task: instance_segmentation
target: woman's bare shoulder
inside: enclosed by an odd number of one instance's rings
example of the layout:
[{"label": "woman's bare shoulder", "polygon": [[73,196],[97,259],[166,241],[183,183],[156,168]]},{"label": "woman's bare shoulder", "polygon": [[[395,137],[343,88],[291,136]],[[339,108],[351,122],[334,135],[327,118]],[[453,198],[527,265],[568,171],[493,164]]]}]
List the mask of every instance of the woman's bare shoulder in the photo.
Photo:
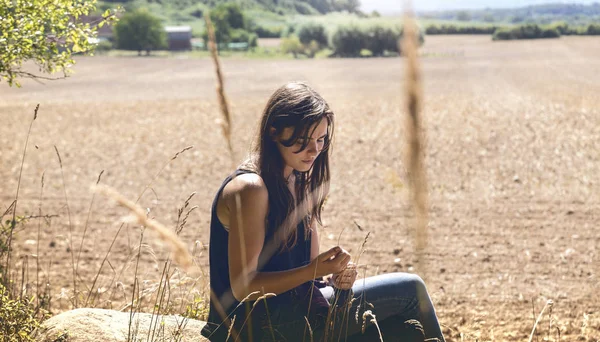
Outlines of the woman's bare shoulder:
[{"label": "woman's bare shoulder", "polygon": [[227,200],[230,199],[234,199],[236,195],[240,195],[242,200],[245,201],[250,200],[260,202],[267,204],[268,202],[268,191],[265,183],[261,176],[255,173],[246,173],[238,176],[233,179],[227,184],[223,190],[223,198]]}]

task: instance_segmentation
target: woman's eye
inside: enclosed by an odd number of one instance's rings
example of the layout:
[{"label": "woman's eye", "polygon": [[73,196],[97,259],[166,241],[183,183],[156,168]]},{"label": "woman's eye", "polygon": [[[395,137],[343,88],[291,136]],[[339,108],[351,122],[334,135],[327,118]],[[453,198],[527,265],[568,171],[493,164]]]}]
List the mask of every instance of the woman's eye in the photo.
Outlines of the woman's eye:
[{"label": "woman's eye", "polygon": [[324,139],[318,139],[317,142],[320,143],[324,143]]}]

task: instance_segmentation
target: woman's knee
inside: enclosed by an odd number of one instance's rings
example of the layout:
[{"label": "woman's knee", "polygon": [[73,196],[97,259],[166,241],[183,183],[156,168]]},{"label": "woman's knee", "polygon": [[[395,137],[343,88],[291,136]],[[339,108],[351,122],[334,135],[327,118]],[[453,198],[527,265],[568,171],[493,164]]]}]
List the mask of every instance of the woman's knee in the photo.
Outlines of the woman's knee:
[{"label": "woman's knee", "polygon": [[409,290],[419,302],[425,301],[429,301],[429,297],[425,283],[421,277],[415,274],[410,274],[406,273],[408,274],[403,274],[403,282],[405,287],[409,289]]}]

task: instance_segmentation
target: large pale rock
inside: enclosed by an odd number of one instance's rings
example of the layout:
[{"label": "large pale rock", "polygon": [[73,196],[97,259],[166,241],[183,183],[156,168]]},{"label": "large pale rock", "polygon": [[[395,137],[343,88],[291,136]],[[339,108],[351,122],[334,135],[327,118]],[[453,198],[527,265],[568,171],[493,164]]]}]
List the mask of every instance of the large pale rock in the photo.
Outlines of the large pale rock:
[{"label": "large pale rock", "polygon": [[[145,313],[135,313],[131,325],[131,335],[129,335],[130,327],[130,313],[111,310],[83,308],[69,311],[53,317],[44,322],[37,335],[36,341],[43,342],[115,342],[128,341],[128,335],[130,336],[129,341],[174,341],[207,342],[208,340],[201,336],[200,332],[206,322],[184,318],[180,316],[155,316]],[[154,330],[154,338],[151,336]]]}]

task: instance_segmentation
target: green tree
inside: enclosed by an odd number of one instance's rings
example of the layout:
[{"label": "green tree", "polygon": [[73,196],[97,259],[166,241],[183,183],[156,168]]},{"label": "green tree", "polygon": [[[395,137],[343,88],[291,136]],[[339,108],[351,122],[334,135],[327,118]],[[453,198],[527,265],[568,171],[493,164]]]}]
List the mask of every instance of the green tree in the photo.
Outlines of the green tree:
[{"label": "green tree", "polygon": [[117,48],[121,49],[138,51],[139,56],[142,51],[146,51],[146,55],[149,55],[152,50],[164,49],[167,45],[166,40],[166,33],[159,18],[153,15],[143,8],[129,13],[123,16],[115,28],[116,44]]},{"label": "green tree", "polygon": [[366,49],[368,36],[364,29],[354,24],[348,24],[346,25],[340,25],[332,36],[332,46],[335,51],[335,55],[342,57],[359,57],[361,50]]},{"label": "green tree", "polygon": [[[251,26],[250,21],[241,9],[237,3],[225,3],[217,6],[208,13],[215,30],[215,38],[219,47],[225,46],[227,43],[234,42],[247,42],[249,47],[255,47],[257,44],[257,38],[255,34],[247,29]],[[208,31],[205,29],[202,35],[206,46],[208,46]]]},{"label": "green tree", "polygon": [[324,25],[314,22],[309,22],[302,25],[298,30],[298,37],[303,45],[309,45],[312,41],[316,41],[321,47],[326,47],[328,44],[328,39],[326,30]]},{"label": "green tree", "polygon": [[[6,80],[10,86],[14,85],[20,88],[19,78],[47,79],[64,78],[68,76],[71,67],[75,62],[71,55],[79,53],[92,53],[96,45],[92,43],[97,34],[97,28],[116,19],[113,12],[108,9],[97,23],[84,23],[82,18],[96,10],[96,1],[60,0],[46,1],[41,6],[37,1],[17,0],[0,0],[0,80]],[[32,73],[21,68],[25,61],[34,61],[42,74],[52,74],[56,72],[62,72],[63,76],[54,78]]]},{"label": "green tree", "polygon": [[216,12],[220,11],[224,12],[223,16],[229,25],[233,29],[247,29],[247,19],[239,6],[235,3],[226,3],[220,5],[213,10]]},{"label": "green tree", "polygon": [[298,54],[302,53],[303,51],[303,47],[299,39],[296,35],[290,35],[290,36],[282,38],[280,46],[283,53],[289,53],[293,54],[294,58],[298,58]]}]

